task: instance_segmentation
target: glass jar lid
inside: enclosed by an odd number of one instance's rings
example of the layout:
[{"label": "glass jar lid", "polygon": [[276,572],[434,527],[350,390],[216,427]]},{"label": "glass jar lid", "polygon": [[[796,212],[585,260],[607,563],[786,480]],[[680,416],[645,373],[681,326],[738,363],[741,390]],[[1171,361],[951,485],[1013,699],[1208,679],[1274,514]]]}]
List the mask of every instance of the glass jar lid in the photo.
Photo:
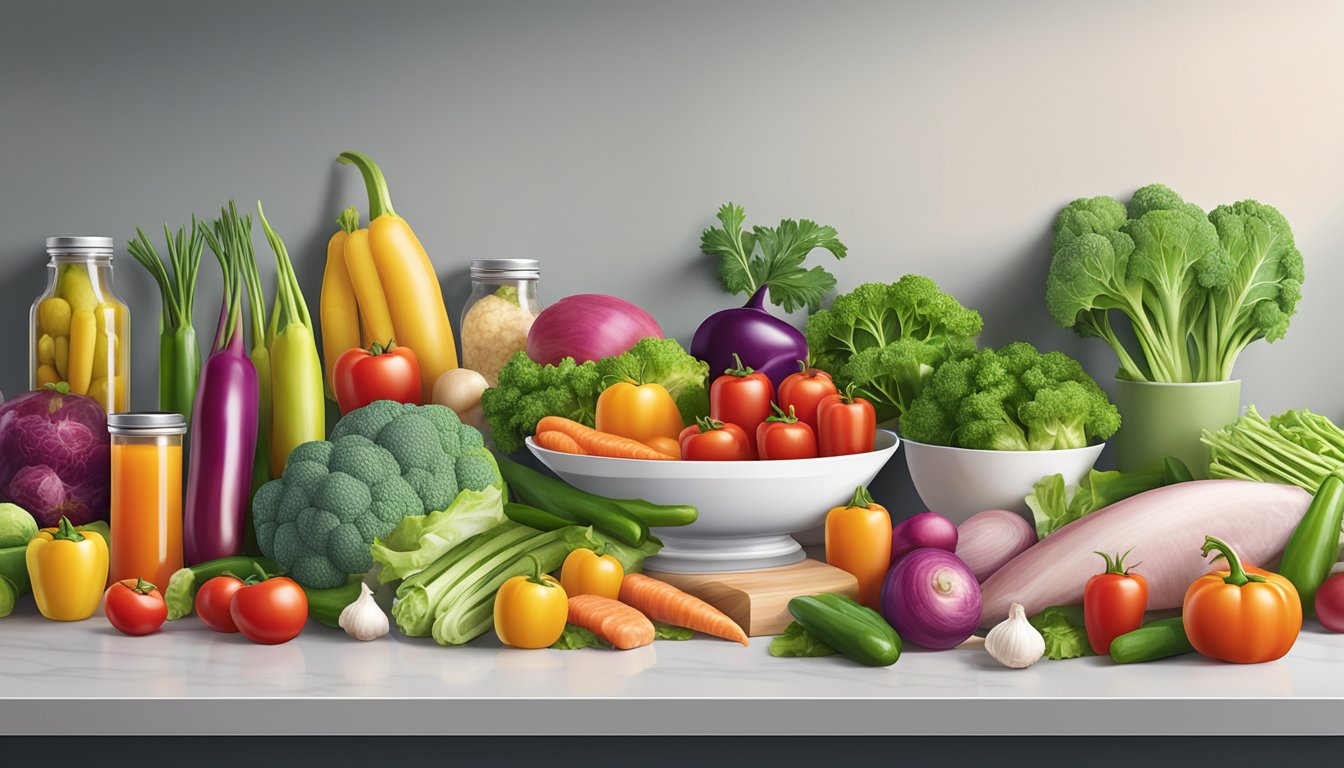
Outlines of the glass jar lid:
[{"label": "glass jar lid", "polygon": [[539,261],[534,259],[474,259],[471,263],[470,271],[472,280],[539,280]]},{"label": "glass jar lid", "polygon": [[132,412],[108,414],[108,431],[112,434],[145,436],[168,435],[180,435],[185,433],[187,429],[186,419],[183,415],[171,412]]},{"label": "glass jar lid", "polygon": [[112,258],[114,243],[113,238],[97,236],[57,236],[47,238],[46,243],[47,253],[52,256],[96,257]]}]

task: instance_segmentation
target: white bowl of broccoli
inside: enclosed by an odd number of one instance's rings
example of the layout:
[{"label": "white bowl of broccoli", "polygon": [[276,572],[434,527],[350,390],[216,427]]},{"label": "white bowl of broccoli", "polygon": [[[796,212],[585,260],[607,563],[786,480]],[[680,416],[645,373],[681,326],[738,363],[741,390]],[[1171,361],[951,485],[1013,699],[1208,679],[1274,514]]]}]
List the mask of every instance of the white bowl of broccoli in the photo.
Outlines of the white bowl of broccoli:
[{"label": "white bowl of broccoli", "polygon": [[989,349],[940,365],[900,420],[900,433],[906,444],[906,458],[912,480],[925,505],[959,523],[985,509],[1007,509],[1029,516],[1025,498],[1046,475],[1061,474],[1067,484],[1078,484],[1094,466],[1107,440],[1122,424],[1118,410],[1077,361],[1059,352],[1041,353],[1029,344],[1017,342],[993,351]]}]

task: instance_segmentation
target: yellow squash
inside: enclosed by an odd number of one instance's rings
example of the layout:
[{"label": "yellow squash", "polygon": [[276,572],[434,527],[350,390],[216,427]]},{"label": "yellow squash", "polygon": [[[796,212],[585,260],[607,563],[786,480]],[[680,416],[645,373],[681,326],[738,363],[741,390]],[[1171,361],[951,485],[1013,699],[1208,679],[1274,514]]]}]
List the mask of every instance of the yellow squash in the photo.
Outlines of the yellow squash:
[{"label": "yellow squash", "polygon": [[[420,364],[423,401],[430,400],[434,383],[441,374],[458,366],[454,338],[436,272],[425,250],[407,222],[393,211],[385,178],[376,164],[364,154],[346,151],[339,156],[341,162],[355,165],[363,175],[370,200],[369,215],[368,244],[386,308],[390,316],[393,334],[381,337],[376,335],[376,327],[365,330],[377,342],[393,337],[397,343],[413,349]],[[347,260],[360,302],[362,316],[368,320],[365,296],[360,294],[361,278],[355,272],[349,251],[353,236],[347,240]]]},{"label": "yellow squash", "polygon": [[353,206],[344,210],[338,220],[341,229],[330,238],[327,248],[327,260],[322,282],[319,308],[323,347],[324,379],[328,397],[332,397],[332,368],[337,357],[346,350],[363,346],[360,334],[360,323],[355,293],[345,261],[345,244],[350,233],[358,229],[358,213]]}]

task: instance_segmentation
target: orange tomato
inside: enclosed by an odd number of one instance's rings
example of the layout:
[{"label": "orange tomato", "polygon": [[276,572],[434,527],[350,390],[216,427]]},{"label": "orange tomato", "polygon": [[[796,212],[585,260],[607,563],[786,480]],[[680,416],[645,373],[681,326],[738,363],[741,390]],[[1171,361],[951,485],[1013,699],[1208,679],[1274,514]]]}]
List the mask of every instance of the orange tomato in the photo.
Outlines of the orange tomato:
[{"label": "orange tomato", "polygon": [[598,431],[622,436],[644,443],[654,438],[664,437],[676,440],[683,427],[683,421],[675,402],[664,387],[656,383],[638,384],[631,381],[620,381],[606,388],[599,397],[596,405],[595,426]]},{"label": "orange tomato", "polygon": [[891,563],[892,524],[888,511],[873,501],[866,488],[859,486],[853,499],[847,505],[836,507],[829,511],[825,521],[825,547],[827,563],[855,575],[859,586],[859,603],[880,611],[882,585]]},{"label": "orange tomato", "polygon": [[613,600],[618,599],[624,575],[623,567],[615,557],[605,553],[605,548],[600,546],[599,551],[583,548],[573,550],[566,558],[562,566],[560,582],[567,596],[572,597],[585,594],[593,594]]},{"label": "orange tomato", "polygon": [[681,446],[677,439],[662,436],[658,436],[645,441],[645,445],[666,455],[677,459],[681,459]]},{"label": "orange tomato", "polygon": [[1269,662],[1282,657],[1292,648],[1302,626],[1302,611],[1299,596],[1293,584],[1280,575],[1242,564],[1236,553],[1224,541],[1208,536],[1202,551],[1205,556],[1215,549],[1227,559],[1229,570],[1211,572],[1199,578],[1189,587],[1183,602],[1183,625],[1193,648],[1206,657],[1242,664]]}]

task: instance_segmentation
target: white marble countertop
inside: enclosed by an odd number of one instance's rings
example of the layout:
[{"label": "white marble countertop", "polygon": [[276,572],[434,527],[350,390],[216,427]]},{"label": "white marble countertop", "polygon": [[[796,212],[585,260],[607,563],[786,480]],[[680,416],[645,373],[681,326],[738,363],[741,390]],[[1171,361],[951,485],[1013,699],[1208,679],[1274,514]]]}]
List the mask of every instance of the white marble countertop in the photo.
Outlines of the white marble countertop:
[{"label": "white marble countertop", "polygon": [[523,651],[501,647],[491,636],[457,649],[392,635],[367,644],[348,639],[343,633],[313,624],[296,640],[280,646],[254,645],[240,636],[215,634],[193,618],[169,624],[158,634],[138,638],[119,635],[101,616],[69,625],[43,620],[28,601],[0,623],[0,734],[48,733],[56,722],[86,734],[1006,734],[1344,734],[1344,637],[1306,629],[1288,658],[1254,667],[1219,664],[1193,656],[1122,668],[1099,658],[1049,662],[1016,672],[999,667],[975,641],[949,652],[907,651],[892,668],[863,668],[840,657],[778,660],[767,654],[768,638],[756,638],[749,648],[712,638],[661,642],[634,651]]}]

